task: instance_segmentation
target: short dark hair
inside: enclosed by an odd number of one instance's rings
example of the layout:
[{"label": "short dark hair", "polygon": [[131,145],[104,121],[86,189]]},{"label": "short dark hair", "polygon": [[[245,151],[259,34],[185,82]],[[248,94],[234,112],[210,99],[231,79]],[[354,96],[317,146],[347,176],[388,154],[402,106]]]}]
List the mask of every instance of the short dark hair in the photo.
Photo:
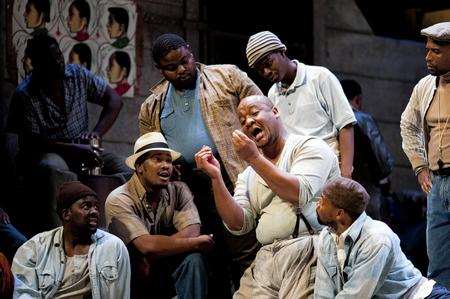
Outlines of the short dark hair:
[{"label": "short dark hair", "polygon": [[90,49],[88,45],[84,43],[78,43],[73,46],[72,51],[77,54],[78,54],[80,62],[83,64],[84,63],[86,64],[86,68],[89,69],[91,68],[92,54]]},{"label": "short dark hair", "polygon": [[349,79],[345,79],[347,80],[341,80],[340,82],[342,86],[344,92],[346,96],[349,101],[353,99],[354,97],[362,94],[362,90],[360,85],[357,81]]},{"label": "short dark hair", "polygon": [[124,31],[126,35],[126,33],[128,29],[129,21],[129,16],[127,10],[123,9],[125,8],[117,7],[109,7],[108,10],[113,19],[119,24],[124,25]]},{"label": "short dark hair", "polygon": [[52,63],[53,58],[50,52],[51,47],[58,47],[59,50],[59,45],[57,41],[53,37],[49,36],[46,32],[42,32],[42,34],[37,34],[27,41],[27,45],[25,51],[25,56],[30,58],[33,68],[45,67],[47,65]]},{"label": "short dark hair", "polygon": [[114,59],[120,67],[125,68],[127,69],[127,73],[125,77],[127,78],[130,72],[131,62],[131,60],[128,54],[129,53],[127,53],[123,51],[116,51],[111,55],[111,59]]},{"label": "short dark hair", "polygon": [[162,58],[166,56],[170,51],[179,49],[181,47],[187,47],[188,45],[184,39],[178,35],[170,33],[164,34],[158,37],[154,42],[152,50],[153,59],[156,64],[158,64]]},{"label": "short dark hair", "polygon": [[27,5],[31,5],[32,4],[36,10],[40,13],[44,15],[44,16],[43,20],[46,22],[50,22],[50,1],[48,0],[28,0]]},{"label": "short dark hair", "polygon": [[90,8],[88,3],[84,0],[74,0],[70,6],[70,7],[74,6],[79,12],[80,17],[82,18],[85,17],[88,24],[90,21]]}]

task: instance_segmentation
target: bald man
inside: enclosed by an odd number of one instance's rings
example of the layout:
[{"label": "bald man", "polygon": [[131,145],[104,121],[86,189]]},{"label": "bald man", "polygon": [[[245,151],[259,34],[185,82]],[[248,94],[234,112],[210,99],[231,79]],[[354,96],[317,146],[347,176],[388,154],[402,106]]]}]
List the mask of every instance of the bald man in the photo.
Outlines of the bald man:
[{"label": "bald man", "polygon": [[242,100],[237,108],[241,129],[233,131],[232,142],[235,152],[250,165],[238,176],[234,197],[228,192],[220,170],[220,164],[209,147],[205,146],[195,155],[197,167],[201,169],[211,178],[217,210],[228,230],[235,235],[243,235],[255,228],[258,241],[263,245],[252,264],[245,272],[241,280],[240,289],[235,293],[234,298],[277,298],[281,297],[300,298],[312,296],[312,290],[314,275],[311,270],[315,265],[314,236],[322,227],[317,220],[315,210],[315,195],[329,179],[340,176],[337,158],[325,142],[317,138],[306,136],[289,135],[280,120],[278,111],[265,96],[250,96]]}]

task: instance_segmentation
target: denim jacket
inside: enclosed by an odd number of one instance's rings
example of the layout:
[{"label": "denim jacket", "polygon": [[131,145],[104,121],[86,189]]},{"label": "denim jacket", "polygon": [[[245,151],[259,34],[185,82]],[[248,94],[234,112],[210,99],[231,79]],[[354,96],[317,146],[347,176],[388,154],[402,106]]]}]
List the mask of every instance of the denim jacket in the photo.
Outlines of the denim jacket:
[{"label": "denim jacket", "polygon": [[[13,260],[12,269],[15,279],[15,288],[13,298],[53,298],[62,281],[66,262],[66,256],[63,247],[63,241],[62,237],[63,226],[53,230],[41,233],[35,236],[20,247]],[[130,298],[130,263],[127,249],[121,240],[113,235],[98,229],[92,236],[93,242],[89,249],[88,256],[89,274],[93,299],[108,298]]]},{"label": "denim jacket", "polygon": [[405,256],[401,250],[399,237],[385,224],[372,219],[364,213],[350,226],[344,245],[346,258],[342,272],[337,257],[337,249],[329,228],[323,229],[319,237],[318,254],[318,262],[316,276],[314,298],[373,298],[403,298],[414,289],[419,286],[422,281],[422,275]]}]

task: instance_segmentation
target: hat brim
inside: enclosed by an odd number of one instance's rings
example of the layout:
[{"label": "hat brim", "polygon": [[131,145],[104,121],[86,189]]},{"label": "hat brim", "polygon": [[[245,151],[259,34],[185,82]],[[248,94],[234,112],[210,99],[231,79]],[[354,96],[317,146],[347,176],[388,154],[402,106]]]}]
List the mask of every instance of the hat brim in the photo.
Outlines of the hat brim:
[{"label": "hat brim", "polygon": [[172,159],[174,161],[180,157],[181,155],[180,153],[170,149],[166,148],[150,148],[152,149],[147,149],[143,151],[139,152],[128,157],[125,161],[126,165],[132,169],[135,170],[135,163],[138,158],[143,155],[151,151],[162,151],[171,153]]}]

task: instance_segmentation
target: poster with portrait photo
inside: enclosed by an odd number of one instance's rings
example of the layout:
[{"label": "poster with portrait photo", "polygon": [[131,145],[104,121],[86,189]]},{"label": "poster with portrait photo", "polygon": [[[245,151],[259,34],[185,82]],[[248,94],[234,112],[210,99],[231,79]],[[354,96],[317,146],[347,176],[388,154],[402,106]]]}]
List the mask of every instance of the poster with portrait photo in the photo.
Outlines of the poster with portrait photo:
[{"label": "poster with portrait photo", "polygon": [[[105,78],[110,85],[123,93],[123,96],[130,97],[134,96],[136,80],[136,39],[135,35],[137,20],[136,3],[131,0],[14,0],[12,23],[12,40],[16,55],[19,82],[25,78],[32,70],[32,61],[26,57],[25,52],[27,41],[37,32],[47,30],[49,34],[57,40],[65,58],[66,63],[77,63],[89,69],[94,73]],[[119,82],[115,80],[114,73],[109,79],[107,69],[112,59],[111,71],[117,70],[117,65],[121,65],[122,74],[126,75],[126,82],[123,77]],[[114,51],[118,51],[117,56],[112,56]]]}]

